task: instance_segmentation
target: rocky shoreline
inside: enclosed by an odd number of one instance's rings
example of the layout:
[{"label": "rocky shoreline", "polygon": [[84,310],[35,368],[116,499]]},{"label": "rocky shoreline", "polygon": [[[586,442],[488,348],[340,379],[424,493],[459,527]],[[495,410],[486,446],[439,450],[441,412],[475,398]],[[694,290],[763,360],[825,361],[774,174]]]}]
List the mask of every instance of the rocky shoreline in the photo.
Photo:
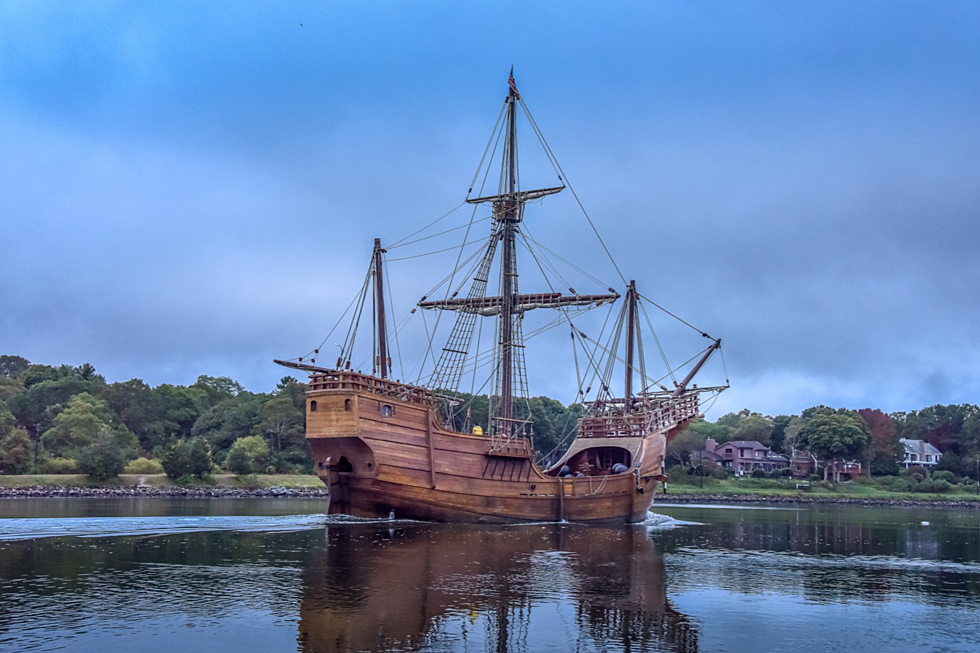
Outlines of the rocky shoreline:
[{"label": "rocky shoreline", "polygon": [[64,498],[68,497],[87,498],[319,498],[327,496],[327,488],[301,488],[279,487],[250,488],[214,487],[143,486],[83,487],[75,486],[32,486],[28,487],[0,487],[0,498]]},{"label": "rocky shoreline", "polygon": [[[253,488],[214,487],[140,486],[133,485],[104,487],[54,486],[0,487],[0,498],[324,498],[328,495],[327,488],[277,487]],[[670,493],[666,495],[657,493],[654,504],[705,504],[838,505],[961,508],[980,509],[980,500],[910,499],[871,498],[820,496],[794,496]]]},{"label": "rocky shoreline", "polygon": [[980,497],[976,500],[873,498],[822,496],[778,496],[770,495],[698,494],[670,493],[665,495],[657,494],[654,501],[654,507],[658,504],[767,504],[826,505],[883,506],[961,508],[980,509]]}]

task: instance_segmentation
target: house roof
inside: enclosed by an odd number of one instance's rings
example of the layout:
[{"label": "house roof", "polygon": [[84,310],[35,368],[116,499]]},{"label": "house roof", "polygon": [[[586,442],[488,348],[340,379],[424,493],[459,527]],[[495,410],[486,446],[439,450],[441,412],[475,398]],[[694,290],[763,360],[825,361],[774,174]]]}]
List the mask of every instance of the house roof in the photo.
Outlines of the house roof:
[{"label": "house roof", "polygon": [[718,447],[729,445],[733,445],[739,448],[746,448],[768,450],[769,448],[762,444],[757,441],[731,441],[718,445]]},{"label": "house roof", "polygon": [[941,451],[929,443],[921,440],[909,439],[901,438],[900,441],[904,446],[905,453],[913,453],[917,454],[922,453],[934,455],[941,455]]}]

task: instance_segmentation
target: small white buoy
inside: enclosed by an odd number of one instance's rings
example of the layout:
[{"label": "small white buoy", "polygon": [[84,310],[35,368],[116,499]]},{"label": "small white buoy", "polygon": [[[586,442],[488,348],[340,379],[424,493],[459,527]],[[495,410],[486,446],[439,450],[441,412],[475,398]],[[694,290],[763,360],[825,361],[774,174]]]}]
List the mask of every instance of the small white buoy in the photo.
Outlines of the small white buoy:
[{"label": "small white buoy", "polygon": [[930,522],[928,521],[920,521],[921,525],[925,526],[929,526],[930,524]]}]

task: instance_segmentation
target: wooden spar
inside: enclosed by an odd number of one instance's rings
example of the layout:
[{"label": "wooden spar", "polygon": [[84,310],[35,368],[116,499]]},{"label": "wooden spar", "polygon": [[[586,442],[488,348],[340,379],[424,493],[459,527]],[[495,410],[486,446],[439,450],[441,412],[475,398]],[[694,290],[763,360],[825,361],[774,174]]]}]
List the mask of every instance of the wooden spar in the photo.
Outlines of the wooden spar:
[{"label": "wooden spar", "polygon": [[625,413],[629,414],[632,410],[632,390],[634,359],[634,350],[636,315],[636,297],[635,280],[630,280],[629,287],[627,293],[627,318],[628,326],[627,331],[625,377],[625,390],[624,394],[625,402],[624,406]]},{"label": "wooden spar", "polygon": [[380,375],[382,379],[387,379],[388,362],[385,313],[383,287],[382,255],[384,251],[381,246],[380,238],[374,238],[374,265],[377,318],[378,356],[380,365]]},{"label": "wooden spar", "polygon": [[501,301],[499,316],[500,392],[499,425],[506,425],[507,436],[511,435],[513,412],[512,364],[513,360],[513,322],[516,276],[516,224],[520,218],[520,203],[516,193],[517,152],[516,147],[516,104],[517,96],[513,85],[508,96],[508,128],[506,149],[507,157],[507,198],[494,204],[497,219],[502,221],[502,253],[501,270],[502,278]]},{"label": "wooden spar", "polygon": [[292,361],[286,361],[278,359],[273,359],[275,363],[284,367],[314,373],[329,373],[335,371],[330,368],[309,364]]},{"label": "wooden spar", "polygon": [[[598,306],[616,301],[621,296],[617,293],[582,295],[564,295],[558,291],[549,293],[515,294],[512,305],[512,312],[522,312],[538,308],[559,308],[569,306]],[[499,296],[421,301],[416,305],[423,309],[442,309],[487,316],[499,314],[503,299]]]},{"label": "wooden spar", "polygon": [[687,385],[700,370],[710,357],[721,345],[721,339],[717,339],[708,349],[699,361],[695,365],[692,369],[678,385],[672,394],[675,397],[680,396],[686,389]]}]

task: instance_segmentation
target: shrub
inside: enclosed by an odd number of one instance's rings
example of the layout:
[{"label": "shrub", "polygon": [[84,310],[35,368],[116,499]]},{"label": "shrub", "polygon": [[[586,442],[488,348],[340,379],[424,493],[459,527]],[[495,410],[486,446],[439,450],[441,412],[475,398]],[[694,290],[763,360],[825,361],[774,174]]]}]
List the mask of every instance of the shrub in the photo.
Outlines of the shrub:
[{"label": "shrub", "polygon": [[39,467],[38,471],[42,474],[74,474],[78,472],[78,468],[75,460],[67,458],[54,457],[43,462]]},{"label": "shrub", "polygon": [[766,472],[760,468],[755,468],[751,474],[752,478],[766,478]]},{"label": "shrub", "polygon": [[119,446],[118,439],[109,428],[103,428],[92,443],[84,447],[81,451],[78,458],[78,468],[84,473],[97,480],[104,481],[111,478],[116,478],[123,470],[126,464],[126,456],[123,448]]},{"label": "shrub", "polygon": [[683,485],[690,485],[696,482],[696,479],[690,475],[684,467],[680,466],[676,466],[667,470],[668,482],[670,484]]},{"label": "shrub", "polygon": [[951,471],[943,470],[933,472],[931,476],[933,480],[942,480],[952,484],[956,482],[956,477]]},{"label": "shrub", "polygon": [[203,478],[211,473],[213,467],[213,463],[209,444],[202,438],[198,437],[187,440],[181,439],[169,448],[163,456],[161,462],[163,468],[168,477],[179,480],[182,476],[188,475]]},{"label": "shrub", "polygon": [[[248,436],[236,440],[230,447],[224,465],[226,469],[240,475],[254,473],[268,468],[269,448],[264,439],[259,436]],[[273,474],[275,469],[273,466]]]},{"label": "shrub", "polygon": [[153,459],[149,459],[145,457],[141,457],[132,461],[125,467],[124,472],[127,474],[160,474],[165,472],[160,461]]},{"label": "shrub", "polygon": [[307,474],[313,472],[312,460],[306,450],[292,449],[273,453],[271,457],[271,466],[280,473]]},{"label": "shrub", "polygon": [[916,492],[927,493],[945,493],[952,489],[953,485],[944,480],[929,479],[917,484],[912,490]]},{"label": "shrub", "polygon": [[240,476],[254,474],[254,464],[247,451],[242,447],[237,447],[233,444],[226,456],[223,463],[224,468]]},{"label": "shrub", "polygon": [[716,479],[723,480],[727,479],[729,475],[727,471],[722,467],[717,467],[711,471],[710,476]]},{"label": "shrub", "polygon": [[810,474],[807,478],[810,482],[817,481],[821,481],[822,477],[818,474]]},{"label": "shrub", "polygon": [[910,476],[902,475],[897,476],[886,476],[878,479],[879,487],[892,492],[907,492],[912,491],[915,485],[915,481]]}]

